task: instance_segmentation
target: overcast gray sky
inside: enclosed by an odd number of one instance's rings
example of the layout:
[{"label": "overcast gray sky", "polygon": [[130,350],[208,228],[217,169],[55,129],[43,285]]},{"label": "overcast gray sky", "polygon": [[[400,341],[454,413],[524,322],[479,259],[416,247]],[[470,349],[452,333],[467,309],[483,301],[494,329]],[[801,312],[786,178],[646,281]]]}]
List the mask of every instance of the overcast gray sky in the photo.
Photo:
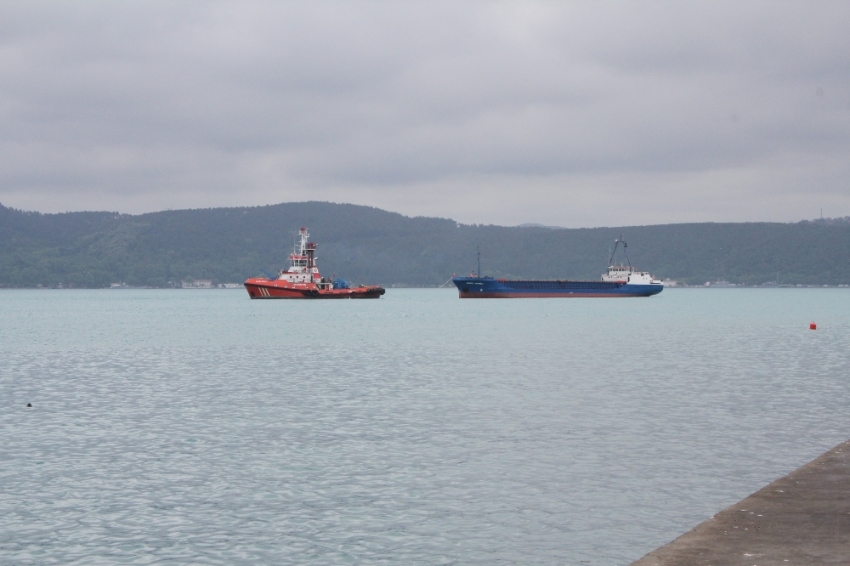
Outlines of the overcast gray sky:
[{"label": "overcast gray sky", "polygon": [[573,227],[701,221],[785,221],[850,215],[850,2],[691,2],[356,2],[130,2],[2,2],[0,10],[0,204],[38,211],[111,210],[134,213],[175,208],[257,205],[304,199],[365,204],[412,215],[436,215],[473,223],[515,224],[532,222]]}]

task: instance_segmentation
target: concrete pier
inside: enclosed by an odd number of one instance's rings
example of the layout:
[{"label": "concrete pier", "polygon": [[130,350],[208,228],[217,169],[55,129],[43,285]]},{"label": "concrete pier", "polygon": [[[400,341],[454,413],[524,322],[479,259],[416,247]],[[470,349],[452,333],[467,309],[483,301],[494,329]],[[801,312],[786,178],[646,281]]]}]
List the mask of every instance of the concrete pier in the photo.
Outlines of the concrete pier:
[{"label": "concrete pier", "polygon": [[850,440],[836,447],[809,463],[724,510],[677,539],[634,562],[632,566],[735,566],[850,565]]}]

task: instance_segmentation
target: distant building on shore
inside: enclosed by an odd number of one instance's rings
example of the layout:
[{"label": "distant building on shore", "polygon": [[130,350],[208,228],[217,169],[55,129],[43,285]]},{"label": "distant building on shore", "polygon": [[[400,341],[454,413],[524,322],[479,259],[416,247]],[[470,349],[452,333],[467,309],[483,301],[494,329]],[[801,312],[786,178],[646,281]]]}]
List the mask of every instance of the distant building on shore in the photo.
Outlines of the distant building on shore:
[{"label": "distant building on shore", "polygon": [[705,285],[707,287],[726,288],[737,287],[738,285],[734,283],[731,283],[725,280],[721,280],[713,282],[706,282]]},{"label": "distant building on shore", "polygon": [[182,281],[182,288],[187,289],[213,289],[213,284],[212,280],[208,279],[198,279],[196,280],[186,281]]}]

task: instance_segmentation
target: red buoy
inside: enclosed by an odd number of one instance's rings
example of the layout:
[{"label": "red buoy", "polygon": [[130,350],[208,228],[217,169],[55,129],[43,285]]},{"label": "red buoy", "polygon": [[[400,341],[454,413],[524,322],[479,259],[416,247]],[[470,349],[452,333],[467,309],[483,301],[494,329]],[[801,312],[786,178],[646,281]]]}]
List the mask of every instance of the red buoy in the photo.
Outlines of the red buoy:
[{"label": "red buoy", "polygon": [[811,331],[812,330],[816,330],[817,328],[817,326],[815,322],[811,322],[809,327]]}]

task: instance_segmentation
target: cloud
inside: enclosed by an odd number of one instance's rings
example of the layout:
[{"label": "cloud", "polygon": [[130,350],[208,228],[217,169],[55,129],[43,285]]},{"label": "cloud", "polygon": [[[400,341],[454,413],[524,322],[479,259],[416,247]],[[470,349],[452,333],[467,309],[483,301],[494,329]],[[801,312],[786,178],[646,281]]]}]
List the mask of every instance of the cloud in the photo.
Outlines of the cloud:
[{"label": "cloud", "polygon": [[648,2],[644,3],[534,2],[125,2],[37,3],[0,4],[0,203],[45,211],[104,209],[138,212],[167,208],[262,204],[305,199],[366,203],[406,213],[448,216],[467,222],[519,223],[526,222],[580,226],[711,220],[795,220],[816,215],[821,206],[833,216],[850,215],[850,68],[846,2]]}]

